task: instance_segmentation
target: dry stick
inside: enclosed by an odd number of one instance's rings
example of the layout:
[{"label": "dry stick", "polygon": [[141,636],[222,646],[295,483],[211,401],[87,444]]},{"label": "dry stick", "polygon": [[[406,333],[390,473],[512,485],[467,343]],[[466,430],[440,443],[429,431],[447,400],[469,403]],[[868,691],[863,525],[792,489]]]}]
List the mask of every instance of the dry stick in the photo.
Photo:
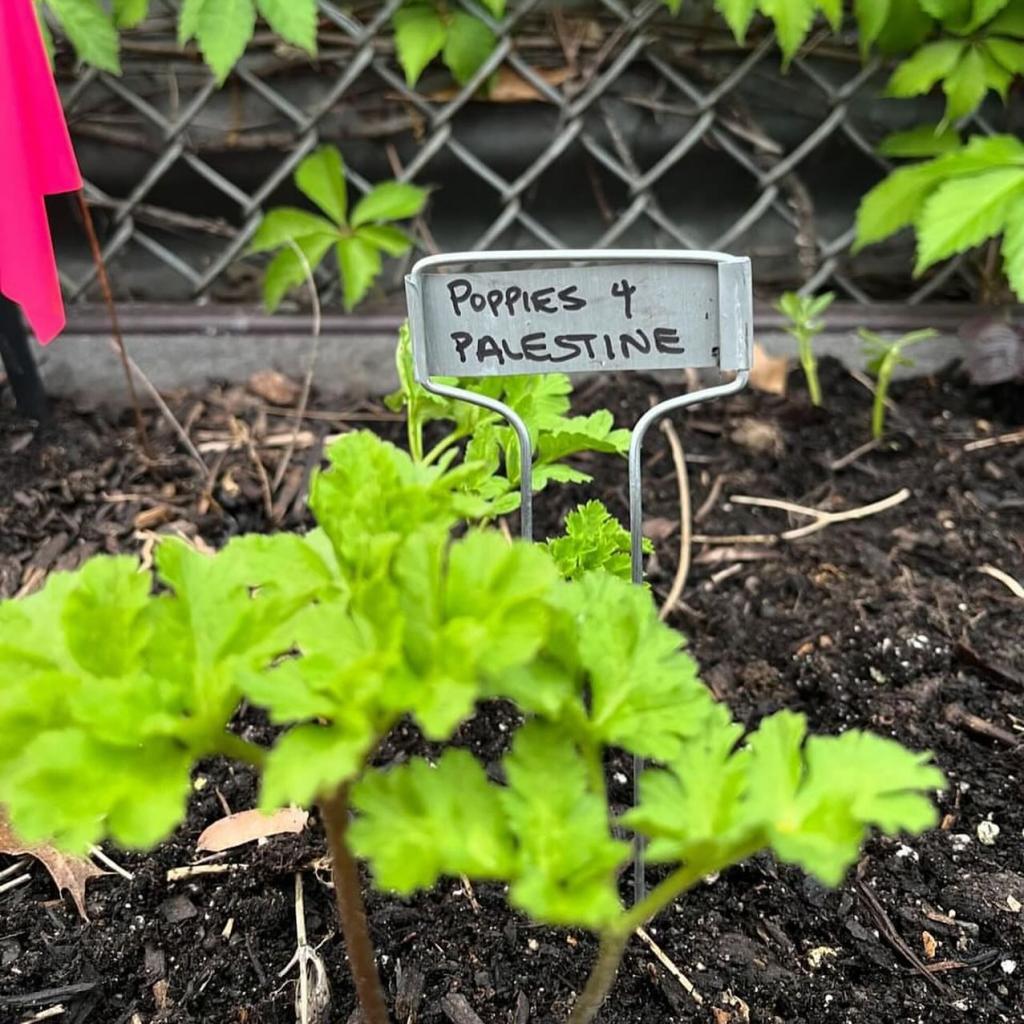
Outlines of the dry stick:
[{"label": "dry stick", "polygon": [[678,967],[641,926],[634,932],[650,949],[654,955],[698,1005],[702,1005],[704,1000],[690,979],[686,977]]},{"label": "dry stick", "polygon": [[738,504],[771,508],[811,517],[812,523],[776,534],[726,535],[694,535],[693,540],[700,543],[721,544],[749,543],[754,544],[774,544],[781,540],[789,541],[802,538],[820,531],[833,524],[865,518],[901,504],[911,496],[911,491],[905,487],[894,494],[873,503],[839,512],[832,512],[811,508],[783,500],[739,495],[730,496],[729,500]]},{"label": "dry stick", "polygon": [[1000,445],[1024,442],[1024,430],[1022,430],[974,441],[969,443],[964,446],[964,451],[971,451],[982,450]]},{"label": "dry stick", "polygon": [[299,400],[295,412],[295,423],[292,439],[282,457],[271,483],[271,489],[275,494],[281,484],[295,450],[311,392],[312,382],[317,364],[322,326],[322,312],[317,289],[311,267],[303,251],[293,240],[289,238],[288,242],[302,265],[311,299],[312,307],[312,326],[313,348],[307,365]]},{"label": "dry stick", "polygon": [[691,542],[691,508],[689,484],[684,451],[681,441],[672,423],[667,419],[662,421],[660,428],[666,436],[669,442],[677,478],[680,522],[679,563],[669,592],[659,612],[659,619],[663,622],[674,609],[684,590],[690,566]]},{"label": "dry stick", "polygon": [[320,806],[331,856],[337,906],[358,1001],[366,1024],[390,1024],[383,989],[377,969],[362,894],[358,866],[347,845],[347,833],[349,825],[348,785],[341,785],[332,796],[321,801]]},{"label": "dry stick", "polygon": [[84,191],[80,189],[76,194],[78,204],[100,287],[111,323],[112,344],[121,362],[130,399],[134,413],[136,429],[140,444],[146,456],[152,460],[153,454],[145,425],[132,374],[107,271],[89,205],[85,198]]},{"label": "dry stick", "polygon": [[1003,584],[1011,593],[1018,598],[1024,600],[1024,587],[1014,578],[1002,570],[989,564],[984,564],[978,568],[978,572],[987,575]]},{"label": "dry stick", "polygon": [[714,507],[720,497],[725,481],[725,475],[718,475],[714,479],[706,497],[692,517],[692,521],[695,523],[701,522],[710,512]]}]

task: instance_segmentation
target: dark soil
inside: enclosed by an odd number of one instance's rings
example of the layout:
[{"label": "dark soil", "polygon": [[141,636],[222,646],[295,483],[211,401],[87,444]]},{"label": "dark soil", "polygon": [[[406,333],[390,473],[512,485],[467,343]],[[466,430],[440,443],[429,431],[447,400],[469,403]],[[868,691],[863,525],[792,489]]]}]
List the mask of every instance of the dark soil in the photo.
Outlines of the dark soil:
[{"label": "dark soil", "polygon": [[[1024,389],[973,391],[953,373],[896,387],[890,440],[837,470],[834,463],[866,441],[870,395],[835,365],[824,367],[828,410],[810,410],[795,377],[791,399],[748,393],[676,420],[687,450],[694,509],[719,494],[694,529],[712,535],[775,533],[809,520],[728,500],[736,494],[776,498],[833,510],[855,508],[909,488],[910,498],[887,511],[784,544],[696,543],[689,583],[672,620],[687,634],[709,685],[748,724],[783,706],[803,711],[820,732],[863,726],[933,752],[952,784],[940,798],[942,828],[911,841],[874,840],[850,880],[831,892],[762,856],[702,886],[652,923],[649,934],[699,991],[699,1004],[639,939],[632,944],[602,1021],[608,1024],[668,1022],[1019,1022],[1024,1020],[1024,653],[1020,642],[1024,603],[980,567],[989,565],[1024,580],[1024,443],[969,450],[969,443],[1021,428]],[[230,852],[222,861],[245,868],[168,883],[167,870],[195,863],[197,834],[225,812],[253,807],[256,786],[249,770],[218,762],[201,766],[187,824],[151,855],[107,851],[135,875],[131,882],[112,874],[89,883],[87,924],[35,864],[30,883],[0,894],[0,1020],[20,1021],[59,1003],[67,1024],[164,1021],[282,1024],[294,1021],[294,968],[282,974],[295,950],[295,872],[303,872],[307,935],[326,963],[334,993],[330,1021],[346,1021],[354,1009],[318,827]],[[301,493],[323,435],[365,419],[398,441],[402,427],[372,406],[306,422],[311,434],[269,502],[255,459],[262,457],[271,476],[282,449],[265,442],[291,425],[240,388],[181,398],[174,403],[215,473],[208,489],[159,422],[151,423],[156,460],[140,456],[128,424],[62,409],[50,430],[37,431],[6,412],[0,420],[0,595],[29,592],[47,575],[96,551],[149,551],[155,532],[177,531],[216,545],[235,531],[304,523]],[[465,887],[455,879],[409,902],[371,894],[368,910],[396,1020],[466,1024],[562,1020],[591,963],[595,943],[588,935],[536,927],[508,910],[497,886]],[[656,430],[647,441],[645,516],[657,542],[648,575],[663,600],[678,562],[679,497],[668,444]],[[550,533],[573,503],[594,493],[624,515],[626,470],[620,461],[594,459],[597,485],[548,491],[538,497],[538,526]],[[663,389],[637,376],[583,386],[577,396],[581,410],[607,404],[627,424]],[[457,737],[486,761],[496,759],[517,721],[509,708],[485,708]],[[397,731],[383,756],[400,756],[423,748],[412,728]],[[629,799],[628,764],[609,765],[613,798]],[[980,842],[978,828],[988,821],[999,827],[992,845]],[[238,727],[268,737],[251,715]]]}]

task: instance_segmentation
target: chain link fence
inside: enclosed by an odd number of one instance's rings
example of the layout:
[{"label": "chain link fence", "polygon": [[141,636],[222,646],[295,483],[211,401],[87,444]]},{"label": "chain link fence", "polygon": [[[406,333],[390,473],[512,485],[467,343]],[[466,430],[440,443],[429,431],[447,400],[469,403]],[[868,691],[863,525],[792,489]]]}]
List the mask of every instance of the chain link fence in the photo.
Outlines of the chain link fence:
[{"label": "chain link fence", "polygon": [[[261,264],[244,251],[264,211],[298,199],[290,180],[297,163],[323,141],[337,145],[345,156],[351,189],[362,193],[386,177],[435,186],[427,214],[413,225],[418,253],[463,249],[627,246],[719,249],[752,255],[758,287],[767,295],[787,287],[830,288],[857,302],[969,298],[977,288],[969,263],[955,260],[923,280],[912,280],[910,238],[851,255],[857,200],[889,167],[875,148],[885,133],[941,117],[941,102],[882,100],[886,69],[858,60],[854,42],[822,33],[785,73],[767,25],[739,47],[711,11],[694,8],[672,19],[658,0],[598,0],[552,8],[536,0],[513,1],[501,22],[470,0],[458,0],[498,35],[498,47],[465,88],[456,87],[442,67],[428,70],[415,89],[408,88],[395,58],[390,17],[403,0],[342,7],[321,1],[320,53],[315,61],[266,34],[257,37],[222,89],[193,54],[180,54],[174,42],[174,8],[164,0],[144,28],[125,37],[123,77],[91,70],[60,76],[64,103],[119,299],[138,302],[258,302]],[[66,293],[73,302],[96,298],[95,278],[79,228],[69,217],[57,230]],[[408,264],[393,260],[369,305],[390,304]],[[975,130],[1013,130],[1012,114],[989,104],[975,117]],[[322,267],[321,282],[328,302],[337,286],[329,267]]]}]

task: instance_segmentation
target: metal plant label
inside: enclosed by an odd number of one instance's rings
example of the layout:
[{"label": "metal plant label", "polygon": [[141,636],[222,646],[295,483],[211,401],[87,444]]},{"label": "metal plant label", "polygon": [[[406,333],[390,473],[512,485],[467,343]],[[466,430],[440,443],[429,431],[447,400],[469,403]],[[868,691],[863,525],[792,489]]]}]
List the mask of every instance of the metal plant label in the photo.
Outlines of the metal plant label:
[{"label": "metal plant label", "polygon": [[713,367],[734,370],[746,368],[751,333],[750,261],[717,253],[611,251],[554,253],[488,253],[433,257],[420,261],[406,282],[418,376],[483,377],[501,375]]}]

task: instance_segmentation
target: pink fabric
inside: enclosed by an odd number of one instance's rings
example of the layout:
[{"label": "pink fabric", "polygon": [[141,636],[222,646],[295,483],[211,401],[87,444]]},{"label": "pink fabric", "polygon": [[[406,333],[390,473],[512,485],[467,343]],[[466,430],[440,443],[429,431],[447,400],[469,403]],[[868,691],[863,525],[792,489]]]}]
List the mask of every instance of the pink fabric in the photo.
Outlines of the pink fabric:
[{"label": "pink fabric", "polygon": [[79,190],[82,183],[39,28],[33,0],[0,0],[0,292],[21,306],[38,340],[45,345],[65,327],[65,317],[44,200],[44,195]]}]

